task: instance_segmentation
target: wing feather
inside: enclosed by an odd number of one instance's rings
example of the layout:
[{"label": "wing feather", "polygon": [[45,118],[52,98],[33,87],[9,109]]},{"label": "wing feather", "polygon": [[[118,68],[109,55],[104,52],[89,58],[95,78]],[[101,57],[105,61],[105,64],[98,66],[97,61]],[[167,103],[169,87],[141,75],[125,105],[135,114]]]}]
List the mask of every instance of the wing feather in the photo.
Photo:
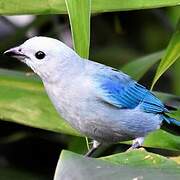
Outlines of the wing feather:
[{"label": "wing feather", "polygon": [[159,99],[143,86],[138,83],[130,78],[126,75],[121,72],[118,72],[112,70],[108,73],[103,74],[102,72],[95,75],[95,80],[98,90],[97,89],[98,95],[98,97],[102,100],[114,106],[119,108],[123,108],[132,109],[140,105],[140,108],[144,111],[148,113],[155,113],[168,112],[164,105]]}]

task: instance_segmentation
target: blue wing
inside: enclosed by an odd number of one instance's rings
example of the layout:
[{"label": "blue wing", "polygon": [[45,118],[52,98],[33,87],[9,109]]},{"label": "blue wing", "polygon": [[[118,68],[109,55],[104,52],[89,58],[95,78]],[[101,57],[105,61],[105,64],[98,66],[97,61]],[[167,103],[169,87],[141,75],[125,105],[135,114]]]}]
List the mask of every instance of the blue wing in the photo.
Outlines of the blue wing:
[{"label": "blue wing", "polygon": [[132,109],[139,105],[142,110],[149,113],[155,113],[168,112],[163,103],[148,90],[143,86],[139,84],[135,81],[129,78],[130,77],[121,72],[117,72],[112,70],[107,73],[99,73],[95,75],[95,81],[97,85],[97,92],[99,93],[99,97],[106,102],[110,104],[119,108],[123,108]]}]

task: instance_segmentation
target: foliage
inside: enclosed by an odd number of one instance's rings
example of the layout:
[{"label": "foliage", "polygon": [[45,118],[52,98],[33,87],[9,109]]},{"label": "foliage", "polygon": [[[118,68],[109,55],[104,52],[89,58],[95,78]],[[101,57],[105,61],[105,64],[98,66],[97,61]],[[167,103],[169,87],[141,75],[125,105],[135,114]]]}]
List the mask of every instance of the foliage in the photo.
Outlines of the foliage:
[{"label": "foliage", "polygon": [[140,149],[141,150],[137,150],[120,154],[113,155],[105,157],[98,159],[94,159],[84,158],[81,156],[71,152],[63,151],[59,160],[55,175],[54,180],[65,179],[72,180],[74,179],[83,180],[84,178],[88,180],[108,180],[110,179],[117,180],[121,178],[126,180],[131,179],[156,179],[156,178],[165,180],[169,180],[169,178],[178,179],[179,175],[179,166],[173,161],[158,155],[152,154]]},{"label": "foliage", "polygon": [[180,57],[180,20],[177,25],[176,31],[175,32],[167,48],[165,55],[161,61],[159,65],[155,76],[153,81],[151,89],[152,89],[155,84],[162,74]]},{"label": "foliage", "polygon": [[[9,14],[13,15],[22,14],[63,14],[67,12],[66,3],[65,5],[65,0],[51,0],[53,1],[45,0],[35,0],[37,1],[31,0],[26,1],[16,0],[9,0],[3,1],[5,0],[0,0],[0,14],[5,15]],[[154,8],[172,6],[179,5],[179,0],[170,0],[172,1],[166,0],[157,0],[149,1],[135,0],[137,1],[131,0],[123,0],[119,1],[115,0],[112,0],[108,2],[104,0],[92,0],[92,11],[97,13],[98,12],[104,12],[119,11],[126,10],[141,9]]]},{"label": "foliage", "polygon": [[[66,0],[66,4],[70,20],[72,35],[73,40],[74,48],[79,54],[81,57],[88,58],[89,56],[90,34],[90,17],[91,5],[91,1],[89,0],[83,0],[85,1],[79,0],[74,1],[72,0]],[[78,8],[78,12],[77,10]],[[80,42],[82,43],[79,43]]]}]

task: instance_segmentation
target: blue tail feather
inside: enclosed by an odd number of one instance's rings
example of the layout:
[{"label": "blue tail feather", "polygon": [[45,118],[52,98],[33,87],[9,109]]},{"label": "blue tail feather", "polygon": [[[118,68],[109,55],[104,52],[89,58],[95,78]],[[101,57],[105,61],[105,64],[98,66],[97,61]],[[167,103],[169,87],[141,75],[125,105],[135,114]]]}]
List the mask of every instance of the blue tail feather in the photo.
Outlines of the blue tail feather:
[{"label": "blue tail feather", "polygon": [[173,124],[179,126],[180,126],[180,121],[177,120],[173,118],[169,117],[165,115],[163,115],[163,119],[169,124]]},{"label": "blue tail feather", "polygon": [[168,115],[163,114],[162,117],[163,122],[162,123],[161,129],[165,130],[166,131],[171,133],[172,134],[177,135],[175,136],[180,136],[180,121],[177,120],[168,116]]}]

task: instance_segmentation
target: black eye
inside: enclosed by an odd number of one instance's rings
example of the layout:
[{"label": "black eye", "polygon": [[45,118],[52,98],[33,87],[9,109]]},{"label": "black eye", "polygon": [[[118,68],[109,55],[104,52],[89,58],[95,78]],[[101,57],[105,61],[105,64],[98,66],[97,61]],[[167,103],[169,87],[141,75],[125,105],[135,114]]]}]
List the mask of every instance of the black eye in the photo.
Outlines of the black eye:
[{"label": "black eye", "polygon": [[38,59],[42,59],[46,56],[44,52],[40,51],[38,51],[37,53],[36,51],[35,57]]}]

